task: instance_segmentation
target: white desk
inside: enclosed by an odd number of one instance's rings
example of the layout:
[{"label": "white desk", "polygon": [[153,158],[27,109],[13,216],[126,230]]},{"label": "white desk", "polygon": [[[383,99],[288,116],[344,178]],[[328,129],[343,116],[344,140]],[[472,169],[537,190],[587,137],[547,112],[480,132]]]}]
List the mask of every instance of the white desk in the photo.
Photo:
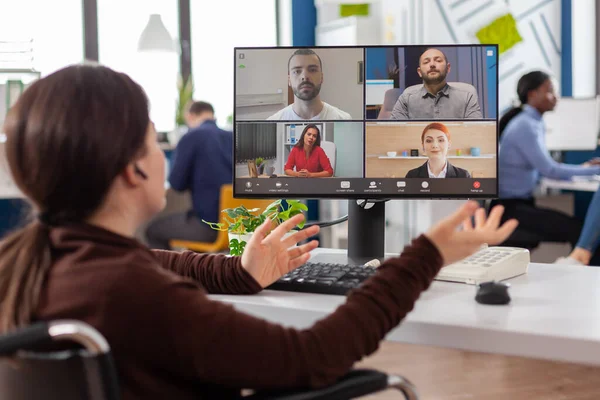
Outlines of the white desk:
[{"label": "white desk", "polygon": [[[388,334],[387,340],[475,351],[595,365],[600,366],[600,268],[538,264],[531,264],[528,274],[509,280],[512,302],[506,306],[495,306],[481,305],[474,301],[475,287],[470,285],[435,281],[417,302],[415,308],[399,326]],[[345,297],[337,296],[274,291],[266,290],[259,294],[248,296],[212,295],[214,299],[230,303],[240,310],[271,321],[299,328],[306,328],[332,312],[345,301]],[[327,250],[331,252],[343,252],[340,250]],[[318,249],[314,252],[322,252],[326,249]]]},{"label": "white desk", "polygon": [[566,190],[583,191],[596,192],[600,186],[600,181],[596,181],[592,180],[588,181],[555,180],[554,179],[542,178],[540,181],[540,189],[545,195],[549,189],[559,189]]}]

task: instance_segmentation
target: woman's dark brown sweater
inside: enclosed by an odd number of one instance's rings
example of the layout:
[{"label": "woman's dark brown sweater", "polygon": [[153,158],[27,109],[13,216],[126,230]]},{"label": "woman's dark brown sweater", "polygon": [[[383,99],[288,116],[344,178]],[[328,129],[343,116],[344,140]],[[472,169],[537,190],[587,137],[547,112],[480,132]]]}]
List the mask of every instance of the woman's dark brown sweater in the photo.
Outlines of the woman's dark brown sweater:
[{"label": "woman's dark brown sweater", "polygon": [[345,304],[310,328],[303,330],[287,328],[238,312],[230,305],[208,299],[207,293],[254,294],[262,289],[241,266],[240,258],[187,252],[151,251],[136,241],[90,225],[73,225],[52,229],[50,234],[54,258],[36,315],[37,320],[77,319],[91,324],[105,336],[111,346],[118,369],[124,399],[186,399],[225,398],[238,393],[240,388],[272,388],[296,386],[319,386],[331,383],[364,356],[374,352],[385,335],[400,322],[411,309],[422,291],[426,290],[442,265],[440,253],[426,237],[421,236],[406,247],[401,256],[384,262],[378,273],[349,295]]}]

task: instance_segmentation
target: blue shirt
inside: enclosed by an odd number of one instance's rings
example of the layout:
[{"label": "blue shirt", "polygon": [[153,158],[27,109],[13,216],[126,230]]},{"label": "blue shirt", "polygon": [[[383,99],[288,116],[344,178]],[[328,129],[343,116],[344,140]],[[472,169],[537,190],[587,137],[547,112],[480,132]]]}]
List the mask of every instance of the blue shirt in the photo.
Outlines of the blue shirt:
[{"label": "blue shirt", "polygon": [[592,175],[600,173],[600,166],[589,167],[560,163],[551,158],[545,143],[545,129],[542,117],[538,110],[526,104],[523,111],[511,120],[505,129],[500,140],[499,157],[499,198],[524,198],[533,197],[533,193],[541,176],[553,179],[567,180],[578,175]]},{"label": "blue shirt", "polygon": [[213,222],[218,222],[220,189],[222,185],[232,183],[233,169],[233,133],[218,128],[214,120],[204,122],[198,127],[189,130],[181,139],[177,145],[174,155],[169,181],[172,188],[178,191],[191,190],[193,209],[198,218]]}]

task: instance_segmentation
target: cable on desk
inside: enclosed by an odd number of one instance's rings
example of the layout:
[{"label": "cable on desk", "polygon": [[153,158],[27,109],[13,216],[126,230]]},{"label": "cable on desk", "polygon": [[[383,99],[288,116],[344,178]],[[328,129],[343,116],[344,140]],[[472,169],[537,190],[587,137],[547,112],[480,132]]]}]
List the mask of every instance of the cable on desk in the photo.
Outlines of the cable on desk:
[{"label": "cable on desk", "polygon": [[[318,226],[322,228],[332,226],[344,222],[348,220],[348,214],[347,214],[339,218],[331,221],[321,222],[307,223],[304,227],[304,229],[313,226]],[[386,202],[391,199],[358,199],[357,202],[358,206],[365,209],[369,209],[376,203]]]},{"label": "cable on desk", "polygon": [[304,229],[305,229],[312,226],[318,226],[322,228],[331,226],[344,222],[348,220],[348,216],[347,214],[337,219],[331,221],[319,222],[309,223],[305,224]]}]

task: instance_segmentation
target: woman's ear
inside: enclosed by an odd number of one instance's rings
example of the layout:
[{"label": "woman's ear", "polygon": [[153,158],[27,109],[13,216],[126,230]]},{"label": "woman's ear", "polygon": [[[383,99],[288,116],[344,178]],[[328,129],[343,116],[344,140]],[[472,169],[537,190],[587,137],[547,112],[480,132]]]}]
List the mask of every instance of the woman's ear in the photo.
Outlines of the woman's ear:
[{"label": "woman's ear", "polygon": [[136,168],[134,164],[130,162],[125,168],[120,175],[121,176],[122,176],[127,185],[134,186],[136,186],[140,184],[140,182],[143,178],[136,172]]}]

